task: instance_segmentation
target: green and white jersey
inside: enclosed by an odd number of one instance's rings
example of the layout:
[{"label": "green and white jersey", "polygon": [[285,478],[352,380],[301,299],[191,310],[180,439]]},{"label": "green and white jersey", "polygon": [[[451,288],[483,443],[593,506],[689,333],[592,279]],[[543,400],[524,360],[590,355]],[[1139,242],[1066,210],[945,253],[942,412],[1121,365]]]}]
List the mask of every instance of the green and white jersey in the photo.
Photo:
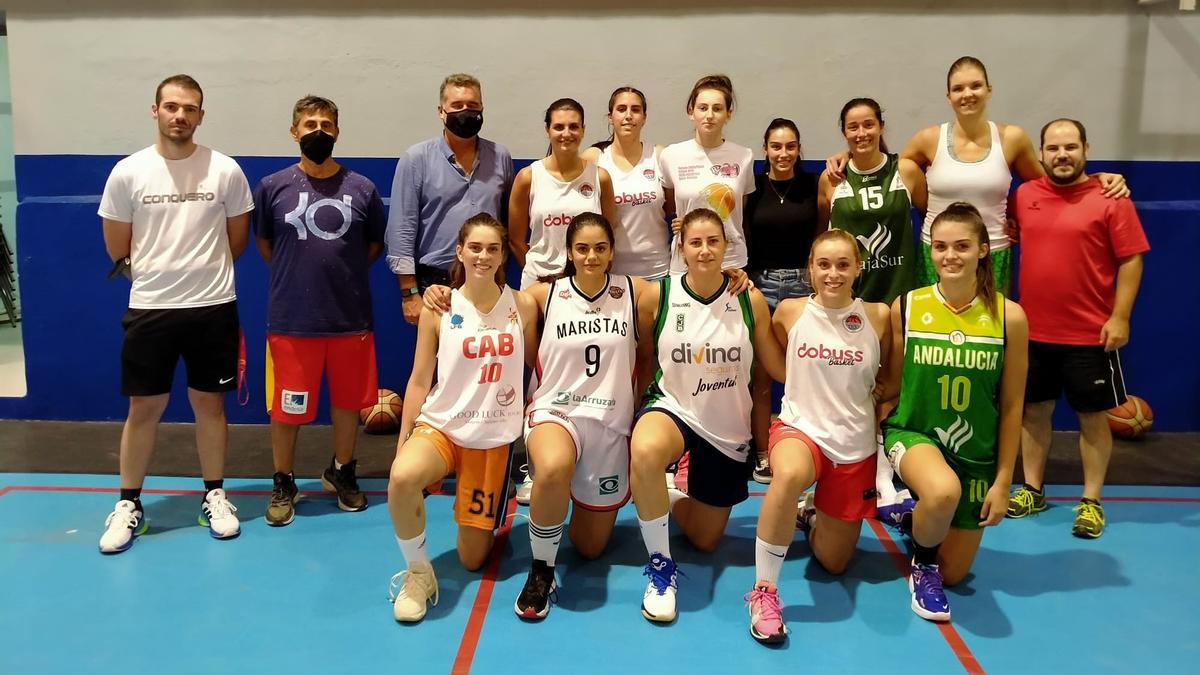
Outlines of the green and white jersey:
[{"label": "green and white jersey", "polygon": [[751,404],[750,385],[754,357],[752,338],[754,323],[748,292],[743,292],[735,297],[727,294],[728,278],[711,297],[700,297],[687,285],[686,274],[673,274],[660,281],[660,297],[654,333],[657,371],[647,393],[646,407],[667,410],[689,425],[695,432],[724,454],[737,461],[746,461],[751,432],[750,419]]},{"label": "green and white jersey", "polygon": [[830,227],[847,231],[860,243],[861,273],[855,287],[855,294],[867,302],[891,303],[895,298],[916,286],[918,260],[914,240],[910,196],[900,175],[898,154],[888,154],[881,165],[869,171],[860,171],[851,163],[847,164],[846,179],[835,188],[831,198]]},{"label": "green and white jersey", "polygon": [[919,432],[938,442],[949,461],[968,465],[992,465],[996,459],[999,416],[999,390],[1005,346],[1003,295],[996,294],[998,316],[992,317],[979,297],[959,312],[949,309],[936,284],[909,292],[902,304],[904,333],[904,361],[899,405],[884,423],[887,427]]}]

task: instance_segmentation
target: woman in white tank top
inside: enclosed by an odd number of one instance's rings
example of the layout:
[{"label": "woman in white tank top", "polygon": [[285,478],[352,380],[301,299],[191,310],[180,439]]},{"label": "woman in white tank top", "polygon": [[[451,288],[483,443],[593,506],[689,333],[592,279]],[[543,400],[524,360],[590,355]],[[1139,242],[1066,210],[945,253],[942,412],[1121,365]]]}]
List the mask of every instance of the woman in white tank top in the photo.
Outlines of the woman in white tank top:
[{"label": "woman in white tank top", "polygon": [[861,265],[858,242],[845,230],[829,230],[816,237],[810,251],[808,266],[815,292],[811,297],[782,300],[772,320],[775,337],[786,344],[786,384],[781,412],[771,429],[769,447],[773,476],[759,513],[756,544],[756,580],[746,600],[750,603],[750,630],[753,637],[762,643],[777,643],[787,638],[777,588],[783,560],[797,527],[796,502],[816,480],[815,513],[811,507],[801,514],[800,529],[805,529],[815,558],[832,574],[842,574],[853,555],[863,518],[875,511],[874,487],[877,440],[875,393],[882,366],[891,351],[889,306],[881,303],[865,303],[853,297],[852,289]]},{"label": "woman in white tank top", "polygon": [[405,395],[397,455],[391,467],[388,488],[388,508],[407,569],[393,577],[394,618],[399,621],[418,621],[425,615],[427,602],[437,603],[437,585],[425,541],[425,520],[422,489],[441,480],[450,471],[456,471],[455,521],[459,523],[457,546],[459,559],[468,570],[480,569],[491,551],[494,525],[503,520],[504,505],[507,501],[509,446],[521,433],[524,365],[533,362],[537,344],[537,306],[532,297],[504,286],[505,228],[488,214],[480,214],[469,219],[460,230],[451,277],[455,288],[451,297],[451,311],[442,316],[424,309],[420,318],[412,371]]},{"label": "woman in white tank top", "polygon": [[552,103],[545,115],[546,132],[550,142],[548,156],[520,170],[515,177],[509,201],[508,223],[509,245],[522,269],[521,288],[527,288],[534,283],[551,279],[563,271],[566,261],[565,231],[574,216],[586,211],[601,213],[617,228],[612,180],[608,172],[578,153],[585,132],[583,107],[576,101],[565,97]]},{"label": "woman in white tank top", "polygon": [[642,141],[641,133],[646,121],[647,106],[644,95],[636,88],[627,86],[616,89],[609,98],[608,119],[613,131],[609,140],[598,143],[584,152],[584,157],[597,162],[600,167],[608,171],[613,183],[617,215],[621,225],[616,234],[612,273],[635,276],[650,280],[661,278],[669,272],[671,231],[667,224],[665,210],[667,203],[658,172],[658,159],[662,147]]}]

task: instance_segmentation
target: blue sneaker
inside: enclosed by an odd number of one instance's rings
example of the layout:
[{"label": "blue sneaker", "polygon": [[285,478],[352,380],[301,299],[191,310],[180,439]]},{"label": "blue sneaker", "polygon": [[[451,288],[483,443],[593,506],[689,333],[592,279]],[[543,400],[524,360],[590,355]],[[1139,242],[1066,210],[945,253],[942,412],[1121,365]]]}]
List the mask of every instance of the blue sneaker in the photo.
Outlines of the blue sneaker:
[{"label": "blue sneaker", "polygon": [[643,616],[650,621],[668,623],[676,619],[676,596],[678,571],[675,562],[670,558],[656,552],[651,556],[649,564],[644,567],[644,576],[649,577],[649,582],[645,590],[641,609]]},{"label": "blue sneaker", "polygon": [[932,621],[950,621],[950,610],[943,586],[943,581],[938,565],[919,565],[914,560],[911,565],[909,580],[909,586],[912,598],[911,603],[912,610],[920,617]]},{"label": "blue sneaker", "polygon": [[911,535],[913,512],[916,502],[910,498],[906,498],[897,503],[879,507],[876,514],[877,520],[894,529],[902,535]]}]

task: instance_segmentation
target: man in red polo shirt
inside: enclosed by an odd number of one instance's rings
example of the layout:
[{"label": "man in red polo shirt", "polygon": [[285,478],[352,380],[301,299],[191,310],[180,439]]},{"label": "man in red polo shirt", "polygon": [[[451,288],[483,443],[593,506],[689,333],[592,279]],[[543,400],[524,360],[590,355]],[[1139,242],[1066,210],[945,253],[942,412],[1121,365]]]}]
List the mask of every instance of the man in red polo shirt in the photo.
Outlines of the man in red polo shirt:
[{"label": "man in red polo shirt", "polygon": [[1104,198],[1099,182],[1084,172],[1088,148],[1084,125],[1068,118],[1049,122],[1041,131],[1041,161],[1048,175],[1020,186],[1010,202],[1010,216],[1016,221],[1021,243],[1019,275],[1020,302],[1028,317],[1030,333],[1029,358],[1021,449],[1025,484],[1012,495],[1007,515],[1017,519],[1046,509],[1042,478],[1051,440],[1051,417],[1057,398],[1065,391],[1068,402],[1078,415],[1085,488],[1072,529],[1076,536],[1094,538],[1101,536],[1105,524],[1100,495],[1112,448],[1112,439],[1104,411],[1123,403],[1126,397],[1118,350],[1129,340],[1129,321],[1143,269],[1143,254],[1150,248],[1131,200]]}]

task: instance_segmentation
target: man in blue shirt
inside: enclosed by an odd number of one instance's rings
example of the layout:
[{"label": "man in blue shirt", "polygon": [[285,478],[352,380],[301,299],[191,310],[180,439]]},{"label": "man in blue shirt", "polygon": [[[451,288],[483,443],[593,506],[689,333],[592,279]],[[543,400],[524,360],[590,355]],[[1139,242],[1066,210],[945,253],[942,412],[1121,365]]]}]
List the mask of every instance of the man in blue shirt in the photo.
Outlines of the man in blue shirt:
[{"label": "man in blue shirt", "polygon": [[403,315],[410,324],[416,324],[422,306],[420,293],[431,284],[448,284],[448,270],[453,261],[458,232],[463,222],[474,215],[485,211],[505,223],[504,213],[513,176],[511,156],[505,147],[478,136],[483,120],[483,108],[480,82],[475,77],[462,73],[449,75],[441,84],[438,114],[446,128],[437,136],[412,146],[399,159],[393,183],[386,238],[388,267],[397,275],[403,300]]}]

